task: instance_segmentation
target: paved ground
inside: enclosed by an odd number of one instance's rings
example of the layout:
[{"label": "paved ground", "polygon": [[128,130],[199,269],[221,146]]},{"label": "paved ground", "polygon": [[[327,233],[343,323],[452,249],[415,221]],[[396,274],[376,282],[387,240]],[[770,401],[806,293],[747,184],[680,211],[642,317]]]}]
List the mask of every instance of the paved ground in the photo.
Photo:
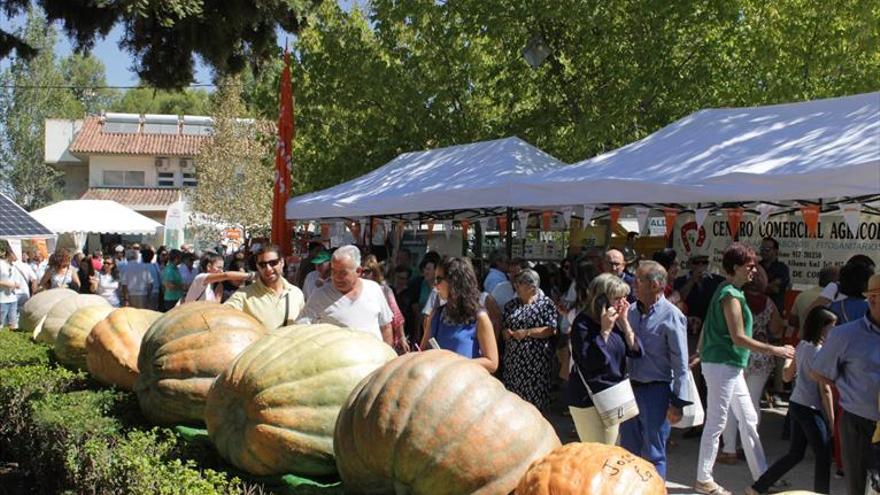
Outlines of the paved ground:
[{"label": "paved ground", "polygon": [[[694,483],[699,446],[699,438],[682,438],[683,431],[673,429],[672,438],[674,444],[669,451],[667,486],[670,494],[687,495],[696,493],[692,487]],[[783,419],[786,411],[782,409],[763,409],[762,414],[762,422],[759,429],[764,449],[770,464],[781,457],[788,451],[789,442],[781,439]],[[742,494],[747,486],[753,483],[745,460],[741,460],[737,465],[716,464],[714,475],[717,482],[735,494]],[[578,440],[570,417],[563,415],[564,405],[561,390],[556,395],[548,415],[563,443]],[[814,462],[812,452],[808,451],[805,459],[783,478],[791,483],[791,490],[798,489],[812,491]],[[831,487],[831,495],[846,495],[846,490],[843,479],[837,479],[832,474]]]}]

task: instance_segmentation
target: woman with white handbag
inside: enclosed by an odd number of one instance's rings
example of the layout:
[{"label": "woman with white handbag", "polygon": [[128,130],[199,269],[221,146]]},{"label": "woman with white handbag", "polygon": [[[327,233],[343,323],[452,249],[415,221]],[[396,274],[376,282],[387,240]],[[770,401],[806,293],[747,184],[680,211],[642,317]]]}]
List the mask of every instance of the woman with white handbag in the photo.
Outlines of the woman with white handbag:
[{"label": "woman with white handbag", "polygon": [[638,413],[631,387],[626,376],[626,357],[638,358],[642,355],[641,347],[626,317],[629,306],[626,298],[630,291],[628,284],[615,274],[601,274],[591,281],[587,294],[588,300],[580,302],[582,309],[572,324],[571,341],[573,368],[568,384],[568,406],[581,442],[595,442],[613,445],[617,443],[619,424]]}]

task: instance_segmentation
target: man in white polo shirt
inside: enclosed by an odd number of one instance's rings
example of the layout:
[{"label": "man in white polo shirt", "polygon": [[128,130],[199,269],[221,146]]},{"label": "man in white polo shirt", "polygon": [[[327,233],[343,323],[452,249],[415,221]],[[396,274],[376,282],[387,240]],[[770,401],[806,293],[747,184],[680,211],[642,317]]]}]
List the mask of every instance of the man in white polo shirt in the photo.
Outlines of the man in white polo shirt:
[{"label": "man in white polo shirt", "polygon": [[348,245],[335,250],[331,259],[331,283],[323,286],[311,294],[297,323],[306,324],[327,323],[359,330],[372,334],[389,345],[393,344],[391,324],[393,315],[383,292],[377,283],[361,278],[362,269],[360,252],[356,246]]}]

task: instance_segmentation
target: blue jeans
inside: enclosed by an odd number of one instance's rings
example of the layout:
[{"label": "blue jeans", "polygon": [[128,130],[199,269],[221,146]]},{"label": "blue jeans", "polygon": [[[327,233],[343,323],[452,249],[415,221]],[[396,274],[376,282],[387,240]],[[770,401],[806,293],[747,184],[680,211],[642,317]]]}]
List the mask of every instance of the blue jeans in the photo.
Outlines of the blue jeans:
[{"label": "blue jeans", "polygon": [[792,418],[791,442],[789,451],[786,455],[775,462],[751,487],[760,493],[766,493],[769,488],[803,459],[808,445],[812,447],[815,455],[814,482],[814,492],[822,494],[830,493],[831,446],[828,426],[821,412],[791,401],[789,408],[789,412]]},{"label": "blue jeans", "polygon": [[8,326],[13,329],[18,329],[18,302],[17,301],[6,303],[0,303],[0,328]]},{"label": "blue jeans", "polygon": [[670,433],[670,426],[666,418],[667,411],[671,397],[670,383],[657,382],[649,384],[633,384],[634,395],[639,409],[639,415],[620,425],[620,445],[633,454],[642,457],[653,464],[662,478],[666,479],[666,446]]}]

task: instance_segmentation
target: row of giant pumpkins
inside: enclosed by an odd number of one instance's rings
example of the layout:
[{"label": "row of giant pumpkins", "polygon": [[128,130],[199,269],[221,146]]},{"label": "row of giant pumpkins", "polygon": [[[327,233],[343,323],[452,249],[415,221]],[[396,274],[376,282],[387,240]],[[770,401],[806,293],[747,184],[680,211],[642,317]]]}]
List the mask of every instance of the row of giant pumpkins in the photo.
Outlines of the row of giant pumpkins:
[{"label": "row of giant pumpkins", "polygon": [[327,325],[291,326],[269,331],[244,312],[208,302],[189,303],[163,313],[129,308],[113,309],[101,297],[77,294],[67,289],[53,289],[33,296],[23,308],[22,325],[37,340],[53,346],[58,360],[65,365],[86,370],[99,382],[135,392],[145,417],[159,425],[204,423],[219,453],[236,467],[257,475],[283,474],[322,475],[339,472],[347,492],[371,494],[510,494],[665,494],[664,484],[652,465],[616,447],[577,443],[562,446],[552,427],[534,407],[506,389],[480,366],[445,350],[413,353],[398,357],[390,347],[366,333]]}]

